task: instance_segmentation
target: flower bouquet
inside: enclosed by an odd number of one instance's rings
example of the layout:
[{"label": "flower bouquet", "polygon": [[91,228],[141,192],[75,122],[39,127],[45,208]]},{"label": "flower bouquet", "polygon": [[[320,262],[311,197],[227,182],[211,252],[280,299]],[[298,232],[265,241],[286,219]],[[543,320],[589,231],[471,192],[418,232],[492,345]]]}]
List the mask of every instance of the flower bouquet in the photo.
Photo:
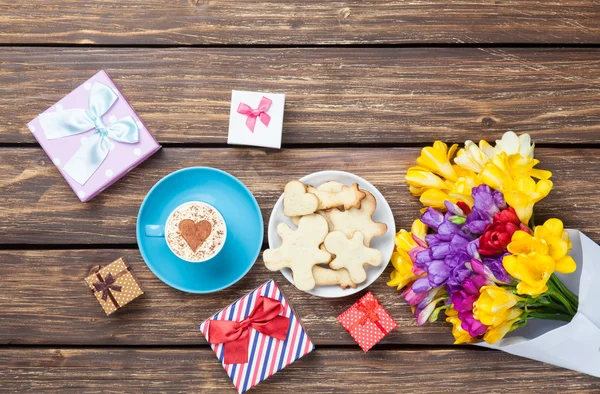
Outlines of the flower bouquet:
[{"label": "flower bouquet", "polygon": [[414,221],[410,232],[401,229],[396,236],[396,249],[391,261],[394,267],[389,285],[397,288],[411,307],[419,325],[436,321],[442,311],[451,325],[455,343],[474,343],[565,367],[600,376],[600,311],[592,307],[592,300],[600,298],[600,290],[593,285],[595,275],[600,280],[600,266],[590,259],[600,253],[600,247],[578,231],[566,231],[560,219],[550,219],[536,226],[533,217],[533,205],[548,195],[553,186],[550,172],[535,168],[539,161],[534,158],[534,147],[529,136],[508,132],[493,146],[482,140],[478,145],[469,140],[458,152],[456,144],[450,147],[439,141],[423,149],[415,167],[408,168],[406,179],[412,194],[419,197],[424,206],[421,218]]}]

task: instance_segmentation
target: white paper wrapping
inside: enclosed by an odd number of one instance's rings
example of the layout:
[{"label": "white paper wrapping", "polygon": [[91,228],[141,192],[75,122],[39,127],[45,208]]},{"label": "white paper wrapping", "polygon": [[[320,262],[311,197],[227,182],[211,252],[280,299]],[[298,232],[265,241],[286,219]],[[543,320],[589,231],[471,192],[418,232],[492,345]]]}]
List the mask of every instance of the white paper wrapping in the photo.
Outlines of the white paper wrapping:
[{"label": "white paper wrapping", "polygon": [[588,374],[600,378],[600,246],[578,230],[568,230],[573,246],[571,255],[577,263],[577,270],[569,275],[556,274],[570,290],[579,295],[579,307],[578,312],[570,323],[538,319],[530,320],[526,326],[508,334],[505,338],[493,345],[483,342],[475,345],[500,350],[512,354],[536,360]]}]

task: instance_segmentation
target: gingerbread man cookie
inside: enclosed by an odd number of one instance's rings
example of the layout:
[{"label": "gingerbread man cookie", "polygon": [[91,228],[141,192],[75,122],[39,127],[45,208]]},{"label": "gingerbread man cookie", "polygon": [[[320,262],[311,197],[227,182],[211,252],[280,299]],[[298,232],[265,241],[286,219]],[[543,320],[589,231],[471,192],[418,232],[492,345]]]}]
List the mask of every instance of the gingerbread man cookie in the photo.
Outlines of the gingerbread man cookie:
[{"label": "gingerbread man cookie", "polygon": [[[335,192],[337,193],[342,191],[343,184],[339,182],[333,181],[329,181],[315,188],[319,191],[328,192]],[[333,229],[332,225],[326,215],[324,211],[319,210],[315,212],[323,216],[327,219],[329,225],[330,231]],[[301,216],[292,216],[291,219],[293,223],[297,226]]]},{"label": "gingerbread man cookie", "polygon": [[373,237],[384,235],[387,231],[387,225],[373,221],[372,216],[376,209],[377,205],[375,197],[369,192],[365,192],[366,196],[362,202],[360,209],[352,208],[345,211],[341,211],[334,209],[327,211],[327,215],[333,227],[333,231],[341,231],[351,238],[356,231],[361,231],[364,235],[364,242],[365,246],[369,246]]},{"label": "gingerbread man cookie", "polygon": [[347,269],[343,269],[335,270],[315,265],[313,268],[313,275],[315,279],[317,285],[339,285],[343,290],[349,287],[356,288],[357,285],[350,279],[350,275]]},{"label": "gingerbread man cookie", "polygon": [[[337,207],[344,207],[344,209],[357,208],[361,208],[361,202],[365,197],[365,192],[359,190],[357,182],[350,186],[342,185],[341,190],[338,191],[334,188],[328,188],[324,190],[318,189],[320,188],[308,187],[308,192],[317,196],[319,201],[318,208],[320,210],[324,210]],[[335,187],[334,182],[328,182],[326,185]]]},{"label": "gingerbread man cookie", "polygon": [[379,250],[370,248],[364,245],[364,235],[359,231],[355,232],[350,240],[343,232],[335,231],[328,234],[324,242],[325,247],[327,251],[336,256],[334,260],[330,263],[330,267],[334,269],[346,268],[350,275],[350,279],[355,283],[361,283],[365,281],[367,276],[364,267],[365,265],[379,266],[382,261],[382,255]]},{"label": "gingerbread man cookie", "polygon": [[284,198],[283,203],[285,215],[290,217],[308,215],[313,213],[317,210],[319,203],[318,197],[311,193],[307,193],[306,186],[298,180],[287,183],[284,189]]},{"label": "gingerbread man cookie", "polygon": [[279,223],[277,230],[282,239],[282,243],[280,247],[275,249],[267,249],[263,254],[263,258],[265,265],[269,270],[274,271],[289,267],[292,271],[295,286],[301,290],[307,291],[313,289],[316,283],[313,274],[313,267],[318,264],[328,263],[331,259],[331,254],[318,248],[327,236],[329,230],[326,219],[316,213],[301,217],[298,228],[295,232],[286,223]]}]

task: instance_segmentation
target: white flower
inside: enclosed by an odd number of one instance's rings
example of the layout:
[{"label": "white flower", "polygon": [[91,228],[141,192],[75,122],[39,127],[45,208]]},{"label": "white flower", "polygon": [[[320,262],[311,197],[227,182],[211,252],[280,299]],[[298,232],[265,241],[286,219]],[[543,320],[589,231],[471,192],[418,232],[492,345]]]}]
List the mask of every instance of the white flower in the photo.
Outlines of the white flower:
[{"label": "white flower", "polygon": [[496,154],[504,152],[508,155],[519,153],[521,156],[533,158],[534,154],[534,150],[535,144],[531,143],[531,139],[528,134],[524,134],[517,136],[513,131],[508,131],[503,135],[501,140],[496,140],[496,145],[494,149]]},{"label": "white flower", "polygon": [[480,173],[483,169],[486,163],[492,159],[497,154],[504,152],[508,155],[519,154],[524,157],[528,157],[533,158],[535,144],[531,143],[531,137],[527,134],[517,136],[513,131],[509,131],[504,134],[500,140],[496,140],[496,146],[494,147],[482,139],[477,146],[472,140],[467,140],[463,149],[459,150],[454,160],[456,164],[465,169]]},{"label": "white flower", "polygon": [[[459,150],[454,160],[456,164],[465,169],[478,173],[482,171],[485,165],[490,159],[489,155],[483,150],[490,146],[485,141],[481,141],[479,147],[470,140],[466,140],[464,149]],[[487,147],[482,145],[483,142]]]}]

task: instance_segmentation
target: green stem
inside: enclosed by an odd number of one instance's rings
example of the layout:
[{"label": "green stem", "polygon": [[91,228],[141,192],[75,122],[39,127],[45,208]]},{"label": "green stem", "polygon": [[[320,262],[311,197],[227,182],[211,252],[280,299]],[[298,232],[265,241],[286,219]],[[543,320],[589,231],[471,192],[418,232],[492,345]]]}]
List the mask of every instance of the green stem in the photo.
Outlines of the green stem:
[{"label": "green stem", "polygon": [[560,292],[556,291],[550,291],[550,296],[555,299],[562,303],[567,309],[569,313],[573,316],[575,315],[577,311],[571,304],[567,298],[563,296]]},{"label": "green stem", "polygon": [[532,213],[531,217],[528,224],[529,224],[529,228],[533,230],[535,228],[535,224],[534,213]]},{"label": "green stem", "polygon": [[571,316],[559,313],[548,313],[535,311],[531,311],[530,313],[529,311],[529,317],[541,319],[553,320],[557,320],[566,322],[570,322],[572,320],[573,316]]},{"label": "green stem", "polygon": [[555,310],[559,313],[568,314],[570,314],[570,310],[562,303],[558,303],[553,299],[548,296],[541,296],[536,299],[536,300],[534,305],[539,307],[556,309]]},{"label": "green stem", "polygon": [[564,296],[557,285],[552,281],[548,281],[547,285],[549,289],[548,288],[547,294],[551,297],[560,302],[564,305],[573,317],[577,311],[577,309],[566,296]]},{"label": "green stem", "polygon": [[552,274],[550,279],[558,290],[569,300],[571,304],[574,308],[576,310],[578,309],[579,299],[578,301],[578,296],[575,294],[565,286],[563,282],[554,274]]}]

